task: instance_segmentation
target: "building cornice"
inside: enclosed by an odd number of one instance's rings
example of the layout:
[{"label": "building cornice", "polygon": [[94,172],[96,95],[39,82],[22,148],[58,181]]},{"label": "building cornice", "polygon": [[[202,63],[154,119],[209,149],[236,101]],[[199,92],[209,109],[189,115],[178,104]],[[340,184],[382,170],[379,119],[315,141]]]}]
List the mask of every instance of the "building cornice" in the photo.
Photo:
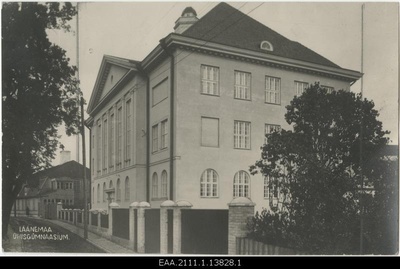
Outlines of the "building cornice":
[{"label": "building cornice", "polygon": [[[312,73],[325,76],[332,77],[351,82],[358,80],[363,75],[360,72],[352,70],[327,66],[278,56],[260,52],[234,47],[197,39],[187,37],[174,33],[172,33],[165,38],[165,43],[167,47],[174,47],[222,57],[229,58],[256,63],[273,67],[307,73]],[[154,60],[150,56],[145,58],[149,62]]]}]

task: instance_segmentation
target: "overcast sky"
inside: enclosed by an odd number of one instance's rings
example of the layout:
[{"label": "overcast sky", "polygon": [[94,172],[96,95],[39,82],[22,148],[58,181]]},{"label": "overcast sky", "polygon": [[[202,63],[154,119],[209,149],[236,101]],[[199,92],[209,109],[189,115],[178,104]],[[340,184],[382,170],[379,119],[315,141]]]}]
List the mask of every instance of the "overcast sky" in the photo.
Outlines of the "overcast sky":
[{"label": "overcast sky", "polygon": [[[79,2],[79,47],[80,59],[79,63],[81,84],[86,100],[89,100],[99,69],[103,55],[107,54],[141,61],[158,44],[159,40],[173,31],[174,24],[185,7],[192,6],[200,18],[215,6],[218,2],[162,2],[156,3],[134,2],[112,3],[105,2],[87,3]],[[228,2],[228,3],[291,40],[299,42],[344,68],[361,71],[361,3],[332,3],[316,2],[312,3],[248,2]],[[390,131],[391,144],[398,144],[398,3],[367,2],[365,4],[364,21],[364,97],[374,100],[384,128]],[[76,38],[74,34],[51,30],[49,34],[51,40],[66,49],[73,64],[76,64]],[[63,135],[61,141],[72,154],[72,159],[76,159],[76,139]],[[360,92],[360,80],[351,87],[352,92]],[[70,24],[76,29],[75,20]],[[59,164],[59,156],[53,163]]]}]

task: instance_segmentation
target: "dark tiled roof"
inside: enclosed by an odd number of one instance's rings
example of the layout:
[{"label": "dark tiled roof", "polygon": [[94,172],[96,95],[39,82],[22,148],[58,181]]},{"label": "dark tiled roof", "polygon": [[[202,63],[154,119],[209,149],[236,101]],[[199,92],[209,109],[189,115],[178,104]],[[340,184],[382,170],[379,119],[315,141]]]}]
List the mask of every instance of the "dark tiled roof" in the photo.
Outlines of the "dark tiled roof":
[{"label": "dark tiled roof", "polygon": [[[288,39],[245,14],[225,3],[220,3],[205,15],[191,27],[181,34],[185,36],[221,44],[270,54],[287,58],[300,60],[327,66],[341,68],[327,59],[297,42],[292,41]],[[262,41],[269,41],[273,46],[274,50],[271,52],[260,49],[260,45]]]},{"label": "dark tiled roof", "polygon": [[[40,178],[45,178],[45,177],[49,178],[70,177],[68,178],[76,179],[83,178],[83,165],[73,160],[68,162],[55,166],[45,170],[40,171],[34,174],[33,173],[32,179],[34,179],[30,182],[30,185],[37,186]],[[87,179],[90,179],[90,169],[86,167],[86,175]]]}]

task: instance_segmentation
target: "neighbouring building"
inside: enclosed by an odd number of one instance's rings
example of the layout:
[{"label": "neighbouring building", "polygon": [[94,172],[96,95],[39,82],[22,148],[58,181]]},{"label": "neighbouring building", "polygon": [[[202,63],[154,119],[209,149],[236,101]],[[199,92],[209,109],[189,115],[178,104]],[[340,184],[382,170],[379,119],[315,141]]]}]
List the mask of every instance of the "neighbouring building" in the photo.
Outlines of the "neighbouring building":
[{"label": "neighbouring building", "polygon": [[[55,208],[57,203],[61,202],[64,208],[83,208],[84,201],[83,184],[83,165],[73,160],[70,161],[70,151],[61,151],[61,164],[38,172],[32,175],[32,179],[22,188],[15,202],[17,215],[27,215],[29,210],[29,215],[34,216],[47,217],[49,208]],[[90,170],[86,168],[87,179],[89,184],[90,181]],[[88,202],[90,202],[90,188],[88,184]]]},{"label": "neighbouring building", "polygon": [[295,95],[300,95],[308,85],[317,82],[331,91],[343,89],[349,91],[351,85],[361,77],[362,73],[343,68],[297,42],[290,40],[229,5],[222,2],[199,19],[193,7],[186,8],[176,22],[173,32],[161,39],[159,43],[141,62],[112,56],[104,56],[88,106],[89,119],[85,122],[90,129],[92,209],[106,209],[112,200],[126,209],[133,201],[146,201],[156,208],[165,200],[188,200],[195,209],[226,209],[229,202],[236,197],[249,197],[256,205],[257,210],[270,207],[271,201],[280,203],[268,186],[268,179],[260,175],[251,176],[248,171],[250,165],[260,158],[260,148],[265,142],[265,135],[279,128],[290,128],[284,120],[285,108]]}]

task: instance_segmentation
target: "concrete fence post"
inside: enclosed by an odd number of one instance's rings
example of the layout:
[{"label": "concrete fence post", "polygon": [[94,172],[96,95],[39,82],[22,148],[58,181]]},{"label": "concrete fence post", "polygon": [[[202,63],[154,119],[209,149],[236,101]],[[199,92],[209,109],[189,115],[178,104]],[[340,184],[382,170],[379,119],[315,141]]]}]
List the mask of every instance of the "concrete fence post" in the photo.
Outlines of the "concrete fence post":
[{"label": "concrete fence post", "polygon": [[72,209],[72,222],[75,226],[76,222],[76,209]]},{"label": "concrete fence post", "polygon": [[173,209],[176,205],[172,200],[165,200],[160,206],[160,253],[163,254],[167,254],[168,252],[168,211],[169,209]]},{"label": "concrete fence post", "polygon": [[254,216],[254,210],[255,204],[249,199],[245,197],[239,197],[234,199],[228,204],[229,208],[228,226],[228,255],[234,255],[239,253],[236,253],[236,237],[242,237],[246,236],[248,230],[247,227],[247,222],[250,218]]},{"label": "concrete fence post", "polygon": [[98,217],[97,222],[97,228],[100,229],[101,227],[101,215],[102,215],[100,211],[99,211],[97,215],[97,219]]},{"label": "concrete fence post", "polygon": [[63,207],[61,202],[58,202],[57,205],[57,219],[61,219],[61,211]]},{"label": "concrete fence post", "polygon": [[182,213],[182,209],[189,209],[193,206],[190,202],[183,200],[181,200],[176,202],[176,207],[174,208],[173,217],[173,254],[181,254],[182,238],[182,219],[181,215]]},{"label": "concrete fence post", "polygon": [[137,243],[137,247],[138,253],[145,253],[145,210],[150,208],[150,204],[148,202],[144,202],[144,201],[139,203],[138,214],[138,223],[137,221],[138,226]]},{"label": "concrete fence post", "polygon": [[113,234],[113,209],[115,208],[119,208],[119,204],[118,204],[114,202],[113,202],[109,204],[109,226],[107,234],[110,236],[114,235]]},{"label": "concrete fence post", "polygon": [[[137,216],[135,214],[135,209],[138,209],[139,203],[140,202],[134,202],[130,204],[129,209],[129,237],[130,245],[134,251],[135,250],[137,249],[137,236],[138,236],[135,232],[135,227],[134,227]],[[136,243],[135,241],[136,239]]]}]

